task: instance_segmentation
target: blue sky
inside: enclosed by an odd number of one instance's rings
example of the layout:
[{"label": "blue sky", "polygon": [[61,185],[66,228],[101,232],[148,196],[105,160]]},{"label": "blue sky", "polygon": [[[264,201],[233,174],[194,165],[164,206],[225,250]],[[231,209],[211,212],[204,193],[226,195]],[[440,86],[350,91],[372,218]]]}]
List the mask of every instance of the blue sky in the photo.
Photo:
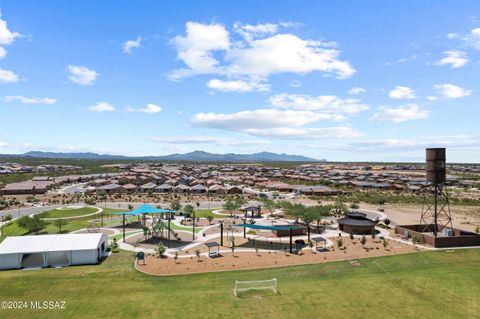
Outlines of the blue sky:
[{"label": "blue sky", "polygon": [[447,146],[448,161],[478,162],[480,154],[479,104],[480,80],[480,3],[473,1],[403,1],[399,3],[379,1],[175,1],[168,2],[106,1],[2,1],[0,23],[0,153],[20,153],[32,150],[57,151],[92,151],[102,153],[134,155],[158,155],[197,150],[244,153],[263,151],[292,153],[330,160],[410,161],[423,160],[425,146]]}]

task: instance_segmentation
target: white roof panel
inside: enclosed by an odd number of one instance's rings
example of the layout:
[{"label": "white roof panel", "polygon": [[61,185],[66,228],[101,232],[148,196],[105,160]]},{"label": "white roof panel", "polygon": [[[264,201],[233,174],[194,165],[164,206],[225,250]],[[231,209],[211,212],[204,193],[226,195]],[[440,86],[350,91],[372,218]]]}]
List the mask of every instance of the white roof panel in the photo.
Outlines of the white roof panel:
[{"label": "white roof panel", "polygon": [[68,234],[46,235],[20,236],[15,236],[7,237],[0,245],[0,254],[15,253],[30,253],[54,251],[62,251],[79,250],[96,249],[105,235],[101,233],[97,233],[93,234]]}]

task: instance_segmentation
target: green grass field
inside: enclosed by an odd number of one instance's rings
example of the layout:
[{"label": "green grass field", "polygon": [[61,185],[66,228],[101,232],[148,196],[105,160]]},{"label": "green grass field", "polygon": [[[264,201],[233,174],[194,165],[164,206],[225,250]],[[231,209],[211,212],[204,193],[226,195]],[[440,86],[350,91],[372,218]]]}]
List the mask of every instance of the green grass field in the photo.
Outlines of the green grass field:
[{"label": "green grass field", "polygon": [[226,218],[224,217],[226,216],[213,213],[213,210],[217,210],[215,209],[205,209],[201,210],[196,210],[195,215],[196,213],[196,217],[201,218],[206,218],[209,216],[213,217],[214,218]]},{"label": "green grass field", "polygon": [[[177,230],[182,231],[192,232],[193,228],[194,227],[184,226],[180,226],[173,223],[171,223],[170,226],[173,230]],[[196,227],[195,229],[195,233],[197,233],[202,230],[202,227]]]},{"label": "green grass field", "polygon": [[77,216],[88,215],[93,213],[97,211],[97,209],[92,207],[81,207],[83,208],[73,209],[54,209],[37,215],[41,218],[60,218]]},{"label": "green grass field", "polygon": [[[60,210],[55,209],[44,212],[38,215],[42,218],[56,218],[78,216],[93,214],[97,209],[93,207],[83,207],[85,208]],[[99,218],[100,215],[91,215],[89,216],[71,219],[66,220],[67,224],[62,226],[62,233],[67,233],[89,227],[92,220]],[[2,236],[0,236],[0,242],[7,236],[19,236],[28,234],[27,230],[19,226],[17,221],[14,221],[4,226]],[[54,223],[54,221],[46,221],[46,227],[38,233],[43,234],[52,234],[59,233],[59,228]],[[104,218],[104,226],[109,226],[121,224],[121,216],[116,216],[115,219]],[[119,211],[119,210],[107,208],[103,210],[105,214]],[[137,217],[129,217],[127,221],[135,221]]]},{"label": "green grass field", "polygon": [[[164,277],[153,277],[134,271],[132,253],[121,252],[110,257],[101,265],[69,267],[62,269],[46,269],[30,271],[0,271],[0,300],[41,301],[66,300],[66,310],[0,310],[0,318],[205,318],[419,318],[480,318],[480,249],[470,249],[451,252],[428,252],[368,259],[362,260],[363,267],[353,267],[346,262],[341,262],[250,271],[238,271]],[[268,279],[277,277],[280,294],[276,295],[268,291],[247,293],[238,298],[233,296],[232,291],[235,280],[255,280]]]}]

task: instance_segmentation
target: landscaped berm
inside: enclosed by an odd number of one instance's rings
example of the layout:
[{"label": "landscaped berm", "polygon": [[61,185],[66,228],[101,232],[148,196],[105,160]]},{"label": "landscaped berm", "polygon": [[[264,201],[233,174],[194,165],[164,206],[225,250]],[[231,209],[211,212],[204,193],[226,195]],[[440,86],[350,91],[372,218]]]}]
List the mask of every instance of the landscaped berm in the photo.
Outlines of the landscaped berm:
[{"label": "landscaped berm", "polygon": [[[459,250],[412,253],[393,256],[362,259],[358,268],[346,261],[258,270],[221,272],[175,276],[152,276],[136,271],[133,265],[134,255],[124,251],[114,254],[99,265],[70,267],[59,269],[44,269],[32,271],[0,271],[0,300],[39,301],[51,301],[65,300],[66,310],[0,310],[0,318],[129,318],[335,318],[480,318],[480,249],[464,249]],[[277,278],[278,295],[269,290],[254,290],[240,293],[236,298],[233,293],[236,281],[266,280]]]}]

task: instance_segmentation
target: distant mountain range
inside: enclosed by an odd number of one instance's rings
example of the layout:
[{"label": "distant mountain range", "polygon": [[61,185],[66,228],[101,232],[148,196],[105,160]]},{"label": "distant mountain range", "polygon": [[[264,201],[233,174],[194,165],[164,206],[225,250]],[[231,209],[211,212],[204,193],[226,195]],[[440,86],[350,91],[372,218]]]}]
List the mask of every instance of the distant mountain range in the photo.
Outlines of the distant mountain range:
[{"label": "distant mountain range", "polygon": [[11,155],[1,155],[10,157],[15,156],[37,158],[64,159],[81,159],[104,160],[144,160],[167,161],[193,161],[216,162],[312,162],[325,161],[298,155],[280,154],[268,152],[262,152],[251,154],[237,154],[233,153],[221,154],[217,154],[200,151],[194,151],[189,153],[181,154],[177,153],[163,156],[138,156],[140,157],[118,155],[100,154],[88,152],[78,153],[44,152],[42,151],[31,151],[23,154]]}]

